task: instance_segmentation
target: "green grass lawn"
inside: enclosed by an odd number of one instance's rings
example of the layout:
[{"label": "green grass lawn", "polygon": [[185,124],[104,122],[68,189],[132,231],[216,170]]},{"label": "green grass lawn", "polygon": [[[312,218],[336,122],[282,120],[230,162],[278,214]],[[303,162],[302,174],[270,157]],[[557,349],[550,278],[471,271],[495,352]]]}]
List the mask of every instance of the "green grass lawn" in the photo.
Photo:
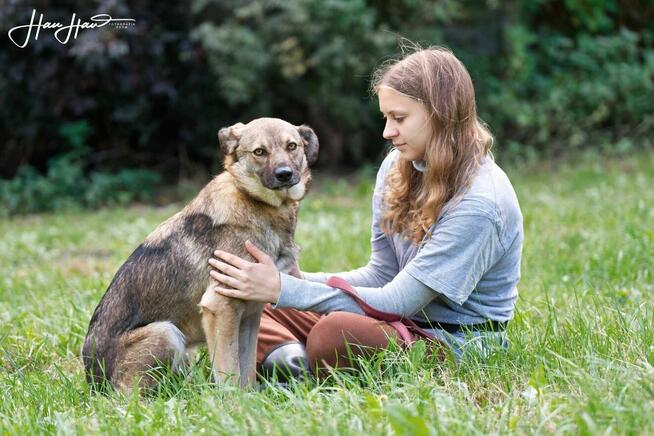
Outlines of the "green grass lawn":
[{"label": "green grass lawn", "polygon": [[[117,268],[152,229],[180,207],[138,207],[24,217],[0,221],[0,429],[4,434],[59,433],[128,433],[311,434],[370,433],[374,434],[497,433],[654,433],[654,156],[643,153],[625,160],[588,159],[552,170],[537,166],[507,170],[517,191],[525,218],[525,243],[517,313],[508,330],[512,348],[482,361],[469,360],[458,366],[450,361],[439,363],[426,356],[422,346],[405,353],[389,352],[367,362],[361,375],[338,374],[321,383],[298,384],[288,389],[269,387],[245,391],[211,384],[206,359],[197,361],[187,377],[170,380],[157,395],[149,398],[93,395],[86,386],[79,354],[90,316]],[[367,261],[370,218],[370,182],[324,182],[302,205],[296,240],[304,247],[301,263],[302,270],[336,271],[360,266]]]}]

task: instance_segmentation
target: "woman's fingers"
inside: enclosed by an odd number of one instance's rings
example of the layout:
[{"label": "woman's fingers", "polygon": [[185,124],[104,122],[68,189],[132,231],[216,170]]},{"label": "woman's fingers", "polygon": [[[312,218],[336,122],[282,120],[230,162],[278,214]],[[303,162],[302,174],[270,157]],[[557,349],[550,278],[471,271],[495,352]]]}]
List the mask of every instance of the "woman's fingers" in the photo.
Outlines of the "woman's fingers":
[{"label": "woman's fingers", "polygon": [[236,289],[230,289],[216,285],[213,288],[214,292],[218,292],[217,293],[227,297],[241,299],[244,297],[243,292]]},{"label": "woman's fingers", "polygon": [[229,264],[213,258],[209,260],[209,264],[214,268],[221,272],[237,279],[242,280],[243,276],[241,270]]},{"label": "woman's fingers", "polygon": [[248,266],[251,262],[245,260],[239,257],[226,252],[221,250],[216,250],[213,255],[234,266],[239,269],[242,269]]},{"label": "woman's fingers", "polygon": [[257,259],[258,263],[250,262],[238,257],[220,250],[216,250],[215,255],[219,259],[213,258],[209,260],[209,265],[213,268],[210,272],[210,277],[218,283],[214,285],[214,291],[227,297],[250,301],[256,301],[264,303],[275,302],[279,300],[280,288],[280,280],[279,271],[270,257],[249,242],[245,248]]},{"label": "woman's fingers", "polygon": [[210,271],[210,276],[219,282],[233,288],[240,289],[244,286],[241,282],[234,278],[214,270]]},{"label": "woman's fingers", "polygon": [[272,264],[274,263],[270,257],[250,241],[248,239],[245,243],[245,247],[248,252],[260,263],[267,264]]}]

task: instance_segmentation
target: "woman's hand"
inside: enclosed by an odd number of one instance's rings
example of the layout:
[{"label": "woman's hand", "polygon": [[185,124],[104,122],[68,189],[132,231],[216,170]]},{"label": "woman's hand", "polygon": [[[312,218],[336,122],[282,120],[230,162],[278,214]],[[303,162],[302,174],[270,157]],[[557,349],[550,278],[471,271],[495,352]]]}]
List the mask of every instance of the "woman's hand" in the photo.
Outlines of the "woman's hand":
[{"label": "woman's hand", "polygon": [[[213,290],[225,296],[244,300],[268,303],[274,303],[278,302],[281,286],[280,275],[272,259],[248,240],[245,245],[246,250],[256,259],[258,263],[250,262],[232,254],[219,250],[214,251],[215,258],[209,259],[209,263],[213,268],[209,274],[222,285],[215,285]],[[227,289],[225,285],[234,289]]]}]

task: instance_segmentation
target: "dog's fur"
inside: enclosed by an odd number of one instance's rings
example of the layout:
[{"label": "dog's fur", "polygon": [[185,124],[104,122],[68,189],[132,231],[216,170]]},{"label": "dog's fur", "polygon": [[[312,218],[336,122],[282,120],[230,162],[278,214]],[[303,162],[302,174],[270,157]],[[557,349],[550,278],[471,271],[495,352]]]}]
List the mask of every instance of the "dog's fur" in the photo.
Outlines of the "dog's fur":
[{"label": "dog's fur", "polygon": [[[253,261],[243,243],[248,239],[273,258],[280,272],[288,272],[295,265],[297,249],[293,239],[298,203],[304,196],[310,180],[309,166],[317,159],[318,140],[313,130],[305,126],[294,126],[280,119],[261,118],[244,125],[240,123],[220,130],[218,138],[225,157],[225,171],[216,177],[181,211],[157,227],[129,257],[116,274],[92,316],[82,352],[88,381],[96,386],[107,382],[126,393],[134,386],[149,388],[157,382],[147,371],[164,363],[178,369],[189,347],[207,342],[216,381],[224,381],[231,377],[245,385],[253,383],[255,374],[256,341],[263,304],[227,298],[215,292],[208,271],[208,260],[217,248]],[[261,147],[267,152],[261,157],[253,152]],[[285,171],[287,180],[280,180],[280,169]]]}]

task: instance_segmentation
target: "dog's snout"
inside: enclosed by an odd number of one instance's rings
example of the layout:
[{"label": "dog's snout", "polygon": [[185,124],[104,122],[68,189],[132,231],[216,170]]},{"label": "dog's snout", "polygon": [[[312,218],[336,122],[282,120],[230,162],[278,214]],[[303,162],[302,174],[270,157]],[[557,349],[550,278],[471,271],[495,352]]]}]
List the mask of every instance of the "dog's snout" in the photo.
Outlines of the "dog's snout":
[{"label": "dog's snout", "polygon": [[293,168],[289,162],[280,162],[276,165],[271,166],[269,170],[262,174],[262,184],[269,189],[277,190],[280,189],[286,189],[297,184],[300,180],[300,174],[297,169]]},{"label": "dog's snout", "polygon": [[281,182],[289,182],[293,176],[293,172],[291,168],[287,166],[283,166],[275,169],[274,174],[277,180]]}]

